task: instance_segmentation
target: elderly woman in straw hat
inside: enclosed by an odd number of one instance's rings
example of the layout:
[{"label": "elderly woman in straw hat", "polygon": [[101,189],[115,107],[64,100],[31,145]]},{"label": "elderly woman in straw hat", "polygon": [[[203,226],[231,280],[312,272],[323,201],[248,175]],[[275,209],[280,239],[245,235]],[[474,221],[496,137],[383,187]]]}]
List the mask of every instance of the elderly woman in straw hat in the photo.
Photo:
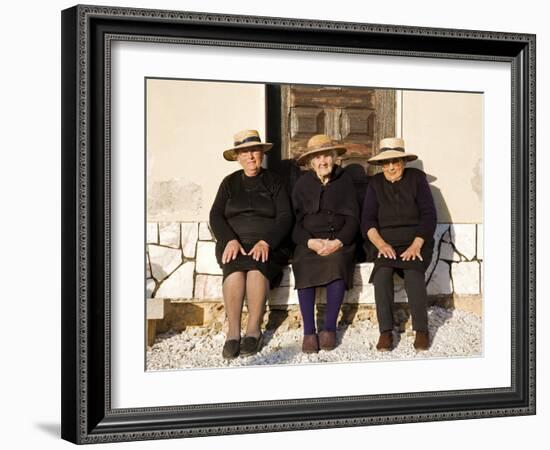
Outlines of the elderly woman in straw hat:
[{"label": "elderly woman in straw hat", "polygon": [[[223,294],[228,324],[227,338],[222,351],[223,358],[230,359],[242,355],[251,355],[261,348],[261,326],[268,289],[277,285],[282,277],[282,267],[288,263],[289,251],[282,246],[292,227],[293,219],[289,196],[280,177],[262,167],[263,154],[271,149],[272,143],[262,143],[257,130],[246,130],[235,134],[233,147],[223,152],[224,158],[229,161],[237,161],[241,168],[223,179],[210,212],[210,224],[216,240],[216,258],[223,272]],[[241,316],[245,294],[247,299],[248,319],[245,336],[241,341]]]},{"label": "elderly woman in straw hat", "polygon": [[[359,228],[359,208],[352,180],[336,162],[337,157],[346,152],[346,147],[333,141],[327,135],[315,135],[308,141],[306,149],[297,160],[299,164],[307,166],[310,170],[298,179],[293,190],[292,197],[296,220],[292,235],[293,240],[296,245],[292,264],[304,328],[302,351],[306,353],[314,353],[323,350],[332,350],[336,345],[336,322],[346,290],[352,287],[353,281],[355,245],[354,241]],[[323,330],[317,335],[314,315],[316,287],[326,287],[327,301]]]},{"label": "elderly woman in straw hat", "polygon": [[361,227],[364,237],[374,245],[374,267],[369,281],[374,284],[376,309],[379,323],[380,336],[376,348],[380,351],[390,351],[393,345],[393,318],[392,309],[394,294],[393,275],[395,271],[404,279],[415,335],[414,346],[415,350],[428,350],[429,344],[427,309],[427,295],[425,281],[425,272],[431,261],[434,242],[433,236],[436,228],[436,211],[432,195],[424,172],[416,168],[406,167],[406,162],[418,159],[415,154],[405,152],[405,141],[399,138],[385,138],[380,142],[380,153],[367,161],[371,164],[381,166],[382,172],[374,176],[369,182],[363,206]]}]

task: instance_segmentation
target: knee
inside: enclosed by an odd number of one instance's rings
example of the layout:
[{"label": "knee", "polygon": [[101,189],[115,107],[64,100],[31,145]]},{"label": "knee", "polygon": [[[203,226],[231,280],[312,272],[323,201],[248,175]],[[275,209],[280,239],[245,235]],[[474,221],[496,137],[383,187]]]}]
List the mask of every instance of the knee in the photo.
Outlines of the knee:
[{"label": "knee", "polygon": [[225,286],[234,284],[232,283],[238,284],[244,284],[245,278],[246,280],[245,273],[241,271],[237,271],[228,275],[223,282],[224,287]]},{"label": "knee", "polygon": [[373,280],[375,286],[378,285],[386,285],[389,283],[393,283],[393,272],[394,272],[393,268],[389,267],[381,267],[375,272]]}]

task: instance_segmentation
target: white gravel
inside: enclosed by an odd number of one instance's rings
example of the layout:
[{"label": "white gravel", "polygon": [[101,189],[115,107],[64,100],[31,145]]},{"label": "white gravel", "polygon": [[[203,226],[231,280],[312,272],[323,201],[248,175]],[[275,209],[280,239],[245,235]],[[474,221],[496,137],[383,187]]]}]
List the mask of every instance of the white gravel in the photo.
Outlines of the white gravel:
[{"label": "white gravel", "polygon": [[246,357],[240,357],[227,361],[222,358],[221,353],[225,338],[224,333],[208,328],[191,327],[180,333],[168,333],[157,336],[156,342],[147,352],[147,370],[166,370],[175,369],[229,367],[280,364],[297,364],[327,362],[341,362],[396,359],[401,360],[419,358],[468,357],[481,356],[482,319],[475,314],[459,310],[450,310],[434,306],[429,309],[429,329],[432,342],[429,351],[416,352],[413,347],[414,334],[411,330],[403,333],[394,332],[394,342],[396,346],[392,352],[377,352],[375,346],[379,336],[377,326],[368,320],[356,320],[345,328],[339,328],[337,332],[338,347],[331,351],[321,351],[317,354],[305,354],[301,352],[302,328],[292,329],[282,326],[275,330],[264,331],[264,345],[259,353]]}]

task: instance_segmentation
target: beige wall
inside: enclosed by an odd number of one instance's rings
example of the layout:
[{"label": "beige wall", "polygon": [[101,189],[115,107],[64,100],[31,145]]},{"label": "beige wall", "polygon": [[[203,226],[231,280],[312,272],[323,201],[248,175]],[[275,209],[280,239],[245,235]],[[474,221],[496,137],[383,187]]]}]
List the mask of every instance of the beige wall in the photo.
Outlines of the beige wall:
[{"label": "beige wall", "polygon": [[438,222],[471,223],[483,223],[482,187],[483,149],[483,96],[478,94],[414,91],[403,91],[401,97],[401,120],[402,134],[408,150],[419,155],[419,161],[409,165],[421,168],[430,175],[429,179],[438,211]]},{"label": "beige wall", "polygon": [[[250,84],[161,80],[147,80],[147,163],[148,221],[207,221],[210,207],[222,177],[239,168],[237,163],[226,162],[221,155],[223,150],[231,146],[233,133],[248,128],[257,129],[265,140],[265,86],[260,84]],[[398,91],[398,124],[409,151],[419,154],[419,161],[410,164],[424,170],[428,175],[438,210],[438,222],[482,223],[483,98],[481,94],[452,93],[419,91]]]},{"label": "beige wall", "polygon": [[149,221],[190,221],[207,220],[210,208],[220,182],[224,176],[240,168],[236,162],[226,162],[222,156],[223,150],[231,147],[234,133],[243,129],[257,129],[265,140],[265,86],[260,84],[249,84],[206,82],[196,82],[177,80],[147,80],[147,208]]}]

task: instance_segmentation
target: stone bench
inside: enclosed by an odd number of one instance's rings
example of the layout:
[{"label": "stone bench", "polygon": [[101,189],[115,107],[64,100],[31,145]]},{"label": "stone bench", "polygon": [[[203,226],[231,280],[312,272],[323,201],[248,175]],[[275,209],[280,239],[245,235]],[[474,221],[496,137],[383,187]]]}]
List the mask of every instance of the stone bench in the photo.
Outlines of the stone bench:
[{"label": "stone bench", "polygon": [[[179,303],[222,303],[222,273],[215,257],[215,242],[207,222],[149,222],[147,226],[146,279],[148,334],[154,335],[155,325],[151,322],[164,319],[164,300]],[[435,236],[434,256],[426,274],[428,296],[480,296],[482,292],[483,254],[483,226],[479,224],[448,224],[438,224]],[[374,305],[374,287],[368,283],[373,263],[361,263],[356,266],[353,288],[347,292],[344,302],[348,304]],[[281,286],[269,292],[267,304],[271,307],[286,307],[298,304],[297,292],[294,288],[293,269],[289,266],[284,269]],[[407,302],[402,280],[396,277],[395,302],[400,303]],[[324,289],[319,289],[317,300],[321,305],[325,302]]]}]

